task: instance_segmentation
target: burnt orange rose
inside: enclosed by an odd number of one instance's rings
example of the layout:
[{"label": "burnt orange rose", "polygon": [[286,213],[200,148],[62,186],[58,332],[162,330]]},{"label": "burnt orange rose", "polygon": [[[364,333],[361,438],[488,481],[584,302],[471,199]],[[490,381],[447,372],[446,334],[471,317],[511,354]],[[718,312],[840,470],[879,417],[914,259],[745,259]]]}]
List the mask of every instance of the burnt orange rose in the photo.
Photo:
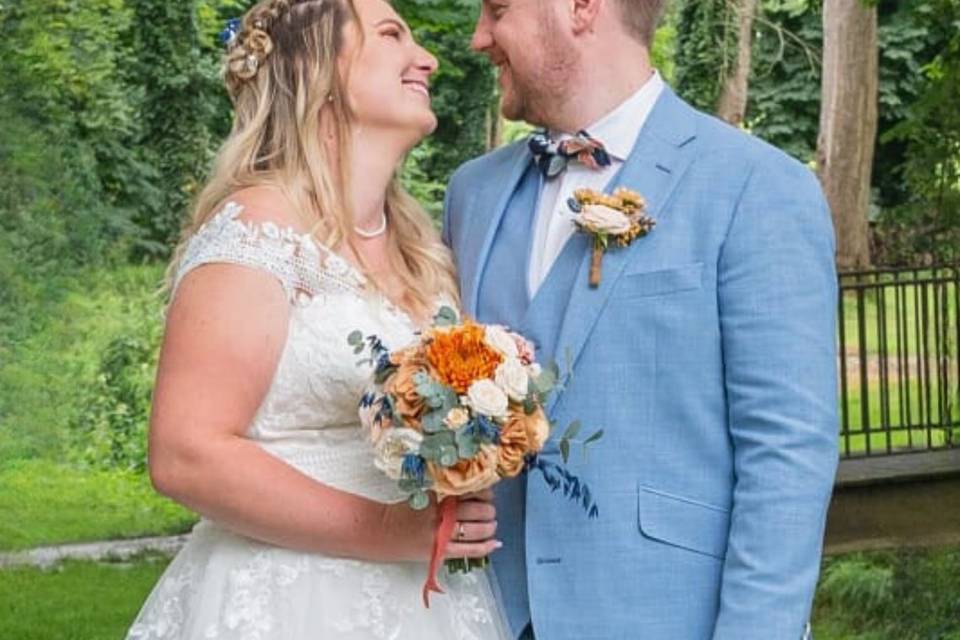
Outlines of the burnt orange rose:
[{"label": "burnt orange rose", "polygon": [[431,374],[431,368],[422,351],[416,348],[412,348],[392,354],[391,360],[399,367],[384,384],[384,391],[394,397],[397,412],[410,427],[419,428],[421,419],[427,408],[425,400],[417,393],[414,378],[420,372]]},{"label": "burnt orange rose", "polygon": [[516,477],[522,471],[526,455],[540,451],[549,435],[549,424],[542,409],[538,408],[534,414],[528,415],[520,408],[515,408],[510,414],[500,433],[500,442],[498,452],[498,472],[501,477],[508,478]]},{"label": "burnt orange rose", "polygon": [[477,455],[468,460],[462,460],[452,467],[446,468],[433,463],[427,463],[430,473],[434,480],[433,488],[440,499],[449,496],[459,496],[484,490],[494,485],[498,479],[497,466],[497,448],[492,445],[483,445]]}]

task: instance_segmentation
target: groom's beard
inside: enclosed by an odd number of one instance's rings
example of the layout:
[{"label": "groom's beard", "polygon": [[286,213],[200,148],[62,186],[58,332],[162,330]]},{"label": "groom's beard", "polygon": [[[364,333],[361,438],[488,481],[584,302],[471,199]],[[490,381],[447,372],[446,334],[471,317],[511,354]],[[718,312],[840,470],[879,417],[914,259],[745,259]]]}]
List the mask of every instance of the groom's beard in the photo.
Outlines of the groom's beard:
[{"label": "groom's beard", "polygon": [[503,93],[502,112],[507,119],[516,121],[521,120],[537,126],[551,128],[551,119],[549,114],[567,102],[575,88],[574,80],[580,57],[570,43],[562,42],[562,36],[551,14],[545,13],[536,40],[539,44],[537,71],[522,76],[507,58],[507,70],[501,69],[501,73],[508,73],[510,90]]}]

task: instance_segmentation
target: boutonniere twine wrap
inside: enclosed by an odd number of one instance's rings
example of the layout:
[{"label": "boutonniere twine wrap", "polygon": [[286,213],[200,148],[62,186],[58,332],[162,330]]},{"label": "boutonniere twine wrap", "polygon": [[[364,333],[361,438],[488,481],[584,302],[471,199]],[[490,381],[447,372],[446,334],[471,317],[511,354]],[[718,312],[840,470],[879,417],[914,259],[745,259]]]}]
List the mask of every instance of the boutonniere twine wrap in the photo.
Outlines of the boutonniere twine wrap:
[{"label": "boutonniere twine wrap", "polygon": [[[524,337],[501,326],[479,324],[461,318],[455,310],[444,306],[414,344],[392,352],[375,336],[365,336],[357,330],[347,338],[355,354],[370,356],[358,364],[374,368],[371,384],[359,403],[359,419],[373,449],[374,465],[395,482],[413,509],[422,510],[432,505],[428,492],[437,496],[440,517],[423,594],[425,606],[429,607],[429,593],[442,591],[435,577],[456,524],[457,497],[489,489],[496,483],[533,469],[540,471],[548,485],[581,505],[591,519],[599,514],[588,487],[559,464],[540,455],[553,429],[544,409],[546,397],[559,385],[560,372],[556,365],[542,367],[534,360],[534,348]],[[573,423],[559,439],[559,450],[566,463],[572,442],[586,447],[603,437],[601,430],[579,441],[580,423]],[[462,572],[486,565],[486,560],[447,559],[447,569]]]},{"label": "boutonniere twine wrap", "polygon": [[646,202],[640,194],[625,188],[619,188],[611,195],[588,189],[578,189],[568,203],[575,215],[574,222],[580,232],[593,236],[593,250],[589,280],[590,286],[595,288],[599,286],[601,281],[603,256],[612,244],[616,247],[625,248],[635,240],[649,234],[657,222],[645,214]]}]

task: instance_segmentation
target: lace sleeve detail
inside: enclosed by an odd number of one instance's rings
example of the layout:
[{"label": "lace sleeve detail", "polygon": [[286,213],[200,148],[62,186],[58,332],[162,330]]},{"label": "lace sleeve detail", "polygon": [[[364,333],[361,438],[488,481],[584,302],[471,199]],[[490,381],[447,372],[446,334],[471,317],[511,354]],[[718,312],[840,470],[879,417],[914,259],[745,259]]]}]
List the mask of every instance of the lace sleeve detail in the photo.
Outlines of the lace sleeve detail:
[{"label": "lace sleeve detail", "polygon": [[243,210],[242,205],[231,202],[197,231],[188,242],[176,271],[173,288],[175,292],[184,277],[195,268],[210,263],[228,263],[260,269],[274,276],[281,284],[289,301],[293,303],[312,298],[330,287],[346,290],[355,290],[364,284],[364,278],[337,254],[320,245],[308,234],[299,234],[291,228],[281,228],[275,224],[246,222],[238,219]]}]

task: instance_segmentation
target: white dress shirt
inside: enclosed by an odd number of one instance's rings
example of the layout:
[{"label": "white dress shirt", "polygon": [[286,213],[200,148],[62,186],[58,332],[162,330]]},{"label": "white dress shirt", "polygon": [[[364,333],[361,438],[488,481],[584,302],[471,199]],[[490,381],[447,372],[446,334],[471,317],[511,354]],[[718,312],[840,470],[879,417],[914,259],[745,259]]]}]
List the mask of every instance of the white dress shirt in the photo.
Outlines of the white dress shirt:
[{"label": "white dress shirt", "polygon": [[[573,221],[574,214],[566,203],[577,189],[586,188],[603,191],[620,169],[632,151],[641,130],[664,87],[664,82],[656,70],[644,86],[614,110],[592,125],[585,129],[591,137],[603,143],[612,161],[610,165],[599,170],[593,170],[576,161],[571,161],[566,171],[554,178],[544,182],[533,227],[534,231],[528,268],[528,292],[532,299],[545,279],[564,246],[576,231]],[[572,137],[551,132],[558,141]]]}]

